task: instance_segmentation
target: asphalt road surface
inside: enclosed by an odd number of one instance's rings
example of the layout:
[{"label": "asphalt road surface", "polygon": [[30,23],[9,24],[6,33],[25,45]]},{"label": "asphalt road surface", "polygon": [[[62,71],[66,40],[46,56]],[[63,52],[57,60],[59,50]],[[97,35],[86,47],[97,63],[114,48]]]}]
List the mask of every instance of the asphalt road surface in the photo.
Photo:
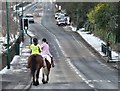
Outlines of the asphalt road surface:
[{"label": "asphalt road surface", "polygon": [[26,12],[33,13],[36,8],[35,6],[37,6],[42,5],[43,9],[42,14],[43,12],[43,16],[38,18],[37,17],[37,22],[33,23],[35,24],[30,24],[30,29],[28,30],[32,31],[39,40],[40,44],[43,37],[47,39],[50,46],[50,48],[51,52],[54,57],[55,63],[55,67],[51,69],[50,78],[50,80],[48,84],[42,84],[41,79],[41,75],[39,80],[41,84],[38,86],[31,86],[30,91],[31,91],[34,89],[60,89],[69,89],[67,90],[74,89],[79,89],[89,91],[119,91],[117,90],[118,88],[118,71],[112,68],[105,63],[98,55],[92,52],[94,51],[89,50],[88,46],[86,46],[80,36],[75,32],[71,31],[71,29],[57,26],[54,17],[54,6],[52,3],[48,2],[49,3],[38,3],[32,7],[27,10]]}]

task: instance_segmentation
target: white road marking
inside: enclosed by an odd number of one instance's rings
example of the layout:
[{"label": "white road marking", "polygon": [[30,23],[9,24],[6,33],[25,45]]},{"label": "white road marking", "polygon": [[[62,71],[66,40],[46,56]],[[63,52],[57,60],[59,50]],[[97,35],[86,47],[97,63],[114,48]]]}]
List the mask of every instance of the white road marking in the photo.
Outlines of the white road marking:
[{"label": "white road marking", "polygon": [[80,72],[71,62],[70,59],[66,59],[68,60],[65,60],[69,65],[76,73],[86,84],[92,88],[94,88],[94,85],[90,83],[89,82],[87,78],[81,73]]}]

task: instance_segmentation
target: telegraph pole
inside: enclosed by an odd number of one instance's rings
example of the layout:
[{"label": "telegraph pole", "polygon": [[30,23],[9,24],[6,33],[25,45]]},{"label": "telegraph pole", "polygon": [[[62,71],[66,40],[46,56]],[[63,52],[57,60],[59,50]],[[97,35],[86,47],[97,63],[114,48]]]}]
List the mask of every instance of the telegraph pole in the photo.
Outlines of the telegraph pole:
[{"label": "telegraph pole", "polygon": [[79,9],[78,7],[76,11],[77,13],[77,26],[76,31],[79,30]]},{"label": "telegraph pole", "polygon": [[[22,42],[24,42],[24,35],[23,22],[23,5],[22,6],[22,12],[21,21],[22,25],[21,23],[22,31]],[[23,1],[22,3],[23,4]]]},{"label": "telegraph pole", "polygon": [[10,47],[9,40],[10,40],[9,35],[9,30],[8,17],[8,1],[6,0],[6,26],[7,38],[7,69],[10,69],[10,52],[9,45]]}]

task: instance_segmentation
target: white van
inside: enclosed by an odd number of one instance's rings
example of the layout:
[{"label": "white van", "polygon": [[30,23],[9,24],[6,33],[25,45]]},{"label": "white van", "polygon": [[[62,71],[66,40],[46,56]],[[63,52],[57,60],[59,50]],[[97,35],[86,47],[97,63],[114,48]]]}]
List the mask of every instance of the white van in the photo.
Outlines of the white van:
[{"label": "white van", "polygon": [[31,14],[27,14],[23,17],[27,19],[28,19],[29,23],[34,23],[34,16]]}]

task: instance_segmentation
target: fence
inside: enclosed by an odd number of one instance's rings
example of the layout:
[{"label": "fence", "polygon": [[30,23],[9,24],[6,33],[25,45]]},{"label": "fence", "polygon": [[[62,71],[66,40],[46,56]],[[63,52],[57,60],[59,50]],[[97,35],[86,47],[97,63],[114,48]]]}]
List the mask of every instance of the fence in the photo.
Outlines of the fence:
[{"label": "fence", "polygon": [[102,43],[101,45],[101,49],[104,54],[110,59],[112,59],[112,53],[110,47]]}]

